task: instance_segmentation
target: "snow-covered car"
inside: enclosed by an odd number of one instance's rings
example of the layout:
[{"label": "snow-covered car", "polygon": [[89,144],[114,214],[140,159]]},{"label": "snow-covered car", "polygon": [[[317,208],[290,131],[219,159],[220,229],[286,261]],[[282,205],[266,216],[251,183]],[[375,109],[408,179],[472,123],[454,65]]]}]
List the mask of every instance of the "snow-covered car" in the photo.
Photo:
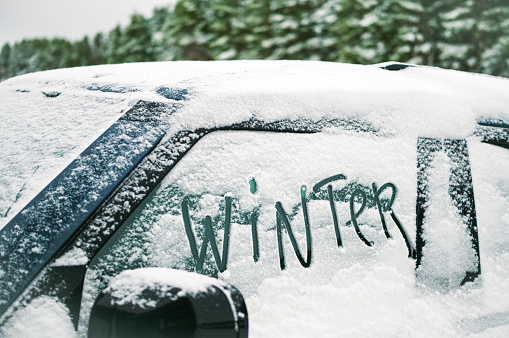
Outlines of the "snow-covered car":
[{"label": "snow-covered car", "polygon": [[509,336],[509,79],[434,68],[390,63],[368,66],[315,62],[279,61],[242,61],[234,62],[178,62],[98,66],[33,73],[0,83],[0,293],[1,331],[2,336],[156,336],[172,332],[191,336],[252,337],[421,336]]}]

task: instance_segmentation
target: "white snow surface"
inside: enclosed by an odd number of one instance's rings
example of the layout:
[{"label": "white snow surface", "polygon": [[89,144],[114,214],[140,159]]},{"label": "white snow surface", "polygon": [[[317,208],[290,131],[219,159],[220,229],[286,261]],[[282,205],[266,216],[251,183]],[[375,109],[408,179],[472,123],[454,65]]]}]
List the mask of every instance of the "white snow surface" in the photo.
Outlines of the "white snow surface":
[{"label": "white snow surface", "polygon": [[[361,123],[377,131],[378,136],[333,128],[317,135],[271,136],[271,143],[260,137],[244,138],[260,149],[258,153],[242,153],[242,145],[222,134],[206,136],[189,154],[202,151],[199,161],[187,155],[169,175],[164,189],[175,183],[194,194],[202,194],[198,218],[217,214],[226,194],[237,198],[237,208],[248,211],[261,204],[260,229],[261,259],[256,264],[251,257],[250,227],[232,223],[230,267],[218,277],[238,287],[247,299],[251,337],[351,337],[420,337],[437,336],[506,337],[509,330],[509,160],[508,150],[481,143],[472,135],[480,118],[509,121],[509,80],[487,76],[427,67],[412,67],[399,71],[389,71],[373,66],[291,61],[240,61],[235,62],[177,62],[99,66],[34,73],[0,83],[0,227],[4,225],[67,165],[138,100],[174,102],[155,93],[161,87],[188,89],[190,94],[178,111],[167,118],[169,137],[179,131],[228,125],[255,117],[263,121],[341,119]],[[340,172],[363,184],[394,182],[400,190],[394,208],[409,233],[415,234],[416,164],[415,140],[419,137],[468,138],[478,224],[482,274],[476,281],[459,288],[437,289],[415,278],[415,260],[407,258],[405,245],[395,226],[388,229],[395,238],[387,241],[381,232],[378,213],[373,209],[363,212],[361,230],[376,243],[373,248],[366,248],[344,223],[348,216],[347,203],[337,203],[345,244],[343,249],[336,248],[328,204],[324,201],[312,201],[309,206],[313,232],[313,264],[307,269],[300,266],[285,236],[286,271],[279,271],[275,232],[274,201],[280,201],[288,209],[297,202],[300,185],[305,184],[309,187],[320,179]],[[148,232],[150,259],[159,266],[172,265],[171,259],[191,258],[180,215],[166,213]],[[48,323],[52,337],[68,337],[74,334],[66,309],[51,298],[44,297],[33,301],[7,323],[3,332],[8,336],[31,336],[20,320]],[[191,293],[204,286],[200,277],[191,283],[181,276],[155,269],[149,274],[126,271],[117,283],[133,286],[124,298],[132,297],[145,285],[173,280]],[[448,229],[449,238],[458,238],[456,225],[463,223],[457,214],[442,224],[441,215],[450,215],[448,195],[444,193],[430,202],[435,211],[428,219]],[[296,216],[296,234],[301,250],[305,248],[301,213]],[[99,284],[98,273],[92,267],[87,274],[92,289]],[[90,307],[96,296],[85,286],[83,306]],[[256,177],[259,191],[256,196],[248,192],[249,177]],[[79,251],[55,264],[68,264],[84,258]],[[140,250],[124,252],[128,260],[146,259]],[[173,222],[178,222],[180,235],[172,236],[166,229]],[[86,88],[108,85],[117,92],[104,92]],[[313,138],[324,146],[317,152],[309,140]],[[173,243],[185,246],[185,250],[171,252]],[[466,265],[470,260],[458,255],[455,262]],[[80,318],[81,334],[86,336],[86,323]],[[434,187],[445,188],[438,174]],[[57,97],[46,97],[43,92],[61,92]],[[443,169],[448,163],[437,163],[435,170]],[[144,231],[142,219],[135,225]],[[343,183],[334,183],[334,190]]]},{"label": "white snow surface", "polygon": [[69,312],[65,305],[52,298],[46,296],[42,296],[35,299],[24,308],[14,314],[4,326],[0,330],[0,336],[7,338],[31,337],[50,338],[69,338],[78,337],[75,331],[70,318]]}]

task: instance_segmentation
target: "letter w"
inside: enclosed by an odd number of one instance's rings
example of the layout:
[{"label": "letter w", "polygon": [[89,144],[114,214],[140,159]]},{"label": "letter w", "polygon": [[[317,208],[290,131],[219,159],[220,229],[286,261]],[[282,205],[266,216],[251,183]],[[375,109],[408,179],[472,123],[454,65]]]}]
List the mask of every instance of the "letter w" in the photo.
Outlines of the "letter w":
[{"label": "letter w", "polygon": [[225,222],[222,257],[219,256],[219,252],[212,227],[212,221],[210,216],[206,216],[205,221],[205,236],[199,254],[198,253],[195,236],[191,225],[188,207],[186,199],[182,203],[182,213],[187,237],[189,241],[191,251],[195,262],[196,270],[201,271],[205,260],[208,243],[210,243],[215,261],[219,271],[221,272],[225,271],[227,267],[231,221],[231,197],[227,196],[225,198],[226,207],[225,214]]}]

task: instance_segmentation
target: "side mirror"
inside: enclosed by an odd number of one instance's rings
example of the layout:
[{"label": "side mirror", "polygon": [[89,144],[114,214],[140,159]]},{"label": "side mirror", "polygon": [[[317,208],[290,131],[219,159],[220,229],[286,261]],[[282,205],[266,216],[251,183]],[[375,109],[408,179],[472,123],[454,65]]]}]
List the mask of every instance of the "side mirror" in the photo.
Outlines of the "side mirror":
[{"label": "side mirror", "polygon": [[110,338],[123,337],[231,337],[239,338],[248,336],[248,321],[247,310],[243,297],[238,289],[217,279],[185,271],[160,268],[145,268],[133,270],[126,270],[111,281],[109,285],[97,298],[91,311],[88,337],[106,337]]}]

